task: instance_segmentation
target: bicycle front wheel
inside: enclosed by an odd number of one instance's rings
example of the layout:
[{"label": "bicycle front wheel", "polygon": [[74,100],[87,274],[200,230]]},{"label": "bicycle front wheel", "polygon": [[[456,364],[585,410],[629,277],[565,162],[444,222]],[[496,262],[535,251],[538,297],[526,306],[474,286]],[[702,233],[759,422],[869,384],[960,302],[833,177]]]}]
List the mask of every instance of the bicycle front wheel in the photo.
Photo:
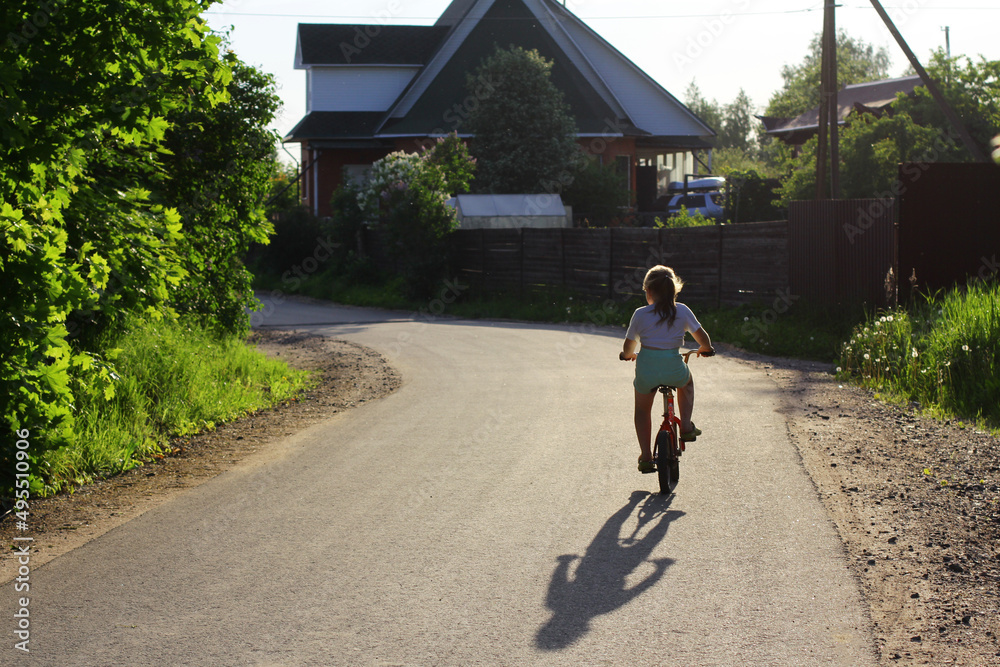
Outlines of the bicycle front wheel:
[{"label": "bicycle front wheel", "polygon": [[675,439],[675,435],[672,430],[661,430],[656,437],[657,459],[656,463],[661,494],[667,495],[673,492],[679,480],[679,463]]}]

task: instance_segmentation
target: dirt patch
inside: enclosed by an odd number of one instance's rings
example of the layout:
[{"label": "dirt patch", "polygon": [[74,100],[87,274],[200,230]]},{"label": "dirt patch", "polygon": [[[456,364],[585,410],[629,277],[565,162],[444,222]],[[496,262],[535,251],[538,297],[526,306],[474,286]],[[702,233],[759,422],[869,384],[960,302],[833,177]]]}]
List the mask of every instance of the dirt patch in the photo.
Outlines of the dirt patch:
[{"label": "dirt patch", "polygon": [[[173,441],[174,454],[119,475],[53,498],[33,500],[30,507],[29,532],[18,532],[11,516],[0,522],[0,543],[11,545],[15,536],[32,536],[31,567],[36,568],[128,521],[183,490],[196,486],[229,469],[249,456],[267,450],[274,442],[354,406],[382,397],[400,386],[400,377],[379,354],[356,344],[306,333],[268,330],[252,332],[250,342],[267,355],[285,360],[291,367],[316,371],[317,386],[296,399],[220,426],[215,431]],[[16,575],[17,563],[8,551],[0,564],[0,581],[8,581]]]},{"label": "dirt patch", "polygon": [[774,359],[736,352],[730,353],[766,371],[782,389],[789,432],[842,539],[869,606],[883,665],[1000,665],[1000,440],[974,429],[921,417],[915,409],[893,406],[878,401],[868,392],[838,383],[828,365]]}]

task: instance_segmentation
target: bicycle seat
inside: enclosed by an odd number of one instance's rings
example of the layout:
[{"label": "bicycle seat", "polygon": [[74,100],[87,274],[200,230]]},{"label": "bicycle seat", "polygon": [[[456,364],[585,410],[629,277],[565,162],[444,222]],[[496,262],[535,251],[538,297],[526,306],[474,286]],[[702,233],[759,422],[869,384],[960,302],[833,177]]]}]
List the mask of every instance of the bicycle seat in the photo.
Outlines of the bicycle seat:
[{"label": "bicycle seat", "polygon": [[659,385],[653,390],[661,393],[665,393],[669,391],[674,391],[678,388],[674,386],[664,385]]}]

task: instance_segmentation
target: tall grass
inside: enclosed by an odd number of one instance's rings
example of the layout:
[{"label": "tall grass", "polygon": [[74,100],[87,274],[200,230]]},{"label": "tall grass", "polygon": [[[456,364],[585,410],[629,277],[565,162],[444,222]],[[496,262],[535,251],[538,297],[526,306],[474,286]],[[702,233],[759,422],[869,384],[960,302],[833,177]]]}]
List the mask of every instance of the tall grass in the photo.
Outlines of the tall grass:
[{"label": "tall grass", "polygon": [[858,326],[842,349],[840,373],[864,386],[894,397],[917,402],[944,415],[973,420],[994,430],[1000,426],[1000,282],[994,280],[988,283],[975,282],[966,287],[927,297],[907,308],[886,312]]},{"label": "tall grass", "polygon": [[44,453],[42,463],[48,493],[70,488],[101,477],[127,470],[163,452],[172,437],[213,429],[215,425],[290,398],[309,384],[308,374],[290,369],[282,362],[270,360],[238,338],[218,338],[192,324],[134,320],[119,339],[106,341],[104,347],[115,354],[111,384],[97,380],[76,387],[76,426],[74,440],[60,449]]}]

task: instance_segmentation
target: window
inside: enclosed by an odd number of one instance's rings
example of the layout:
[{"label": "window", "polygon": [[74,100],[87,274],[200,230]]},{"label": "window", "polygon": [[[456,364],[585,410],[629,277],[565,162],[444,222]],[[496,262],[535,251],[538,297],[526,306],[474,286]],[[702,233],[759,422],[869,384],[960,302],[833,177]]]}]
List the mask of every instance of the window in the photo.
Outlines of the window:
[{"label": "window", "polygon": [[371,169],[371,165],[345,165],[344,170],[345,176],[349,182],[356,186],[361,187],[367,183],[368,179],[368,173]]}]

